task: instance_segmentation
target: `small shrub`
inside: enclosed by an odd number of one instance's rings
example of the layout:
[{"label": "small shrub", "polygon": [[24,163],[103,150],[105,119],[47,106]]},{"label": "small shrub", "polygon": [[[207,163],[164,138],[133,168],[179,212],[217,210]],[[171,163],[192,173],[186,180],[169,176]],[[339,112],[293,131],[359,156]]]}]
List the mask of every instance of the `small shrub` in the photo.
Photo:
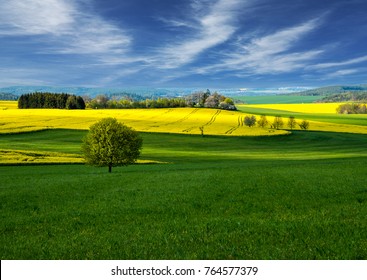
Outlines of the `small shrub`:
[{"label": "small shrub", "polygon": [[256,123],[256,118],[253,114],[252,116],[245,116],[244,120],[244,124],[249,127],[251,127],[255,125]]},{"label": "small shrub", "polygon": [[309,125],[309,121],[305,120],[303,120],[299,125],[299,127],[303,130],[307,130],[308,129],[310,124]]},{"label": "small shrub", "polygon": [[297,123],[294,116],[290,116],[288,120],[288,127],[292,130],[295,128]]},{"label": "small shrub", "polygon": [[261,115],[263,116],[260,116],[260,118],[257,122],[258,126],[262,128],[265,128],[268,124],[269,123],[265,115]]}]

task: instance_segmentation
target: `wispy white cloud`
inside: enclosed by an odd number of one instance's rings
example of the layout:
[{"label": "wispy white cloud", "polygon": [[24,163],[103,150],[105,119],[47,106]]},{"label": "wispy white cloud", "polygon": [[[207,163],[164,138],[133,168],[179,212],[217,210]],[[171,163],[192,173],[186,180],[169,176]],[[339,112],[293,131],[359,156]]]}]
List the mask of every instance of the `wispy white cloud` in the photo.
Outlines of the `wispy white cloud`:
[{"label": "wispy white cloud", "polygon": [[343,70],[338,70],[334,72],[330,73],[325,76],[328,78],[337,78],[345,76],[354,74],[359,72],[361,70],[359,69],[341,69]]},{"label": "wispy white cloud", "polygon": [[0,35],[31,35],[54,34],[60,34],[66,32],[75,22],[74,17],[75,8],[71,1],[66,0],[62,1],[54,0],[2,0],[0,3],[0,15],[1,19],[0,28]]},{"label": "wispy white cloud", "polygon": [[367,56],[362,56],[360,57],[351,59],[337,62],[323,63],[316,64],[309,67],[311,69],[319,69],[332,68],[337,67],[350,65],[362,63],[367,61]]},{"label": "wispy white cloud", "polygon": [[296,26],[285,29],[279,30],[272,34],[254,38],[244,43],[237,44],[236,48],[233,52],[228,54],[220,63],[196,70],[200,73],[206,73],[210,71],[239,71],[239,75],[270,74],[275,74],[279,73],[290,72],[308,65],[308,63],[323,53],[323,50],[291,51],[307,34],[318,28],[319,19],[314,19]]},{"label": "wispy white cloud", "polygon": [[161,60],[162,62],[160,66],[162,68],[177,68],[181,66],[192,62],[196,59],[198,55],[209,49],[225,42],[231,38],[237,28],[234,22],[236,9],[238,9],[240,4],[244,5],[238,0],[217,0],[214,4],[207,2],[206,10],[204,16],[202,13],[202,2],[194,1],[190,4],[193,9],[193,13],[188,21],[194,21],[195,25],[191,23],[185,24],[184,21],[175,21],[176,26],[195,27],[191,36],[184,36],[177,42],[171,44],[159,50],[156,60]]},{"label": "wispy white cloud", "polygon": [[128,35],[123,34],[122,30],[107,22],[100,18],[95,18],[87,14],[83,19],[78,20],[78,24],[74,26],[70,32],[64,35],[65,39],[68,39],[66,45],[59,50],[60,53],[69,54],[110,54],[120,54],[125,53],[128,49],[132,39]]},{"label": "wispy white cloud", "polygon": [[177,28],[186,27],[191,29],[195,29],[197,28],[197,24],[188,21],[176,19],[172,19],[161,17],[156,17],[156,20],[160,21],[165,24],[168,28]]},{"label": "wispy white cloud", "polygon": [[81,3],[86,1],[84,0],[2,0],[0,3],[0,36],[29,36],[42,35],[42,42],[49,42],[49,46],[45,46],[40,52],[46,52],[64,54],[120,54],[125,52],[128,48],[132,39],[124,30],[105,20],[92,12],[83,10]]}]

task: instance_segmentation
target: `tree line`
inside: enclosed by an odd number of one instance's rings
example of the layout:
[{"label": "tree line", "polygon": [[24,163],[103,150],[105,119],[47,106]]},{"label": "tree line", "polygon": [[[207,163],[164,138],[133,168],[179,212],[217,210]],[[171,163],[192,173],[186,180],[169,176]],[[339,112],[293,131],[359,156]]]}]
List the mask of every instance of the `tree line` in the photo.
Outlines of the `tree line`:
[{"label": "tree line", "polygon": [[99,95],[92,99],[88,99],[86,103],[87,108],[98,109],[124,109],[147,108],[172,108],[185,107],[208,108],[214,108],[228,110],[237,110],[234,104],[233,100],[220,94],[216,92],[212,94],[208,90],[205,92],[198,92],[188,95],[184,97],[170,98],[163,98],[139,100],[126,99],[110,98],[105,95]]},{"label": "tree line", "polygon": [[18,102],[18,109],[38,108],[59,109],[85,109],[86,107],[85,103],[82,97],[69,94],[65,93],[60,93],[39,92],[24,94],[19,97]]},{"label": "tree line", "polygon": [[[257,121],[257,118],[253,115],[249,116],[245,116],[243,120],[243,125],[250,127],[257,125],[262,128],[266,128],[269,124],[271,129],[280,129],[284,127],[285,123],[282,117],[280,116],[275,116],[273,121],[274,122],[270,123],[265,115],[260,116],[260,117]],[[290,116],[288,119],[287,123],[287,127],[291,129],[291,130],[295,129],[298,125],[300,129],[304,130],[308,129],[310,124],[308,120],[304,120],[299,123],[296,121],[294,116]]]},{"label": "tree line", "polygon": [[340,105],[339,105],[336,110],[338,114],[367,114],[367,109],[366,104],[358,103],[348,103]]},{"label": "tree line", "polygon": [[367,98],[367,91],[362,91],[358,92],[348,92],[337,94],[335,94],[329,95],[317,101],[318,103],[329,102],[345,102],[349,101],[356,102],[366,102]]}]

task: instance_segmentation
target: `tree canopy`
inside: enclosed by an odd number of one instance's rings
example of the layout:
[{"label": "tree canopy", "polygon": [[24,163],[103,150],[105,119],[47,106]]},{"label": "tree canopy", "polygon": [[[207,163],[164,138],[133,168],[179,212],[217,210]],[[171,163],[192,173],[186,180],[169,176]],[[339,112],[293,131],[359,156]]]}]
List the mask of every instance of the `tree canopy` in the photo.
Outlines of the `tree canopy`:
[{"label": "tree canopy", "polygon": [[232,99],[216,93],[211,94],[209,90],[205,92],[196,92],[184,97],[180,97],[170,98],[164,97],[148,99],[138,99],[127,96],[113,96],[112,98],[102,94],[97,96],[93,99],[90,99],[87,103],[87,108],[98,109],[117,109],[140,108],[175,108],[179,107],[212,108],[227,110],[237,110]]},{"label": "tree canopy", "polygon": [[343,104],[339,105],[336,111],[340,114],[367,114],[367,108],[366,104],[358,103],[345,103],[347,104]]},{"label": "tree canopy", "polygon": [[138,132],[127,126],[119,122],[114,118],[105,118],[91,126],[89,132],[83,140],[82,149],[86,163],[93,166],[108,167],[110,172],[112,171],[112,167],[121,166],[125,166],[134,163],[137,159],[139,157],[143,141]]},{"label": "tree canopy", "polygon": [[34,93],[24,94],[19,97],[18,104],[18,108],[21,109],[33,108],[64,109],[85,109],[86,106],[84,100],[79,96],[63,93],[36,92]]}]

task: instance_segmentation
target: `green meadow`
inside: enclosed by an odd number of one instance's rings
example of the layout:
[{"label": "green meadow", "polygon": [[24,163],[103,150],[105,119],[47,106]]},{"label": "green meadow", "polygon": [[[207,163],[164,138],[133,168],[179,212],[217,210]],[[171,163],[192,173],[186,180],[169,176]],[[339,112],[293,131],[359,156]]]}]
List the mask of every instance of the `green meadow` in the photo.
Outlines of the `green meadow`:
[{"label": "green meadow", "polygon": [[[295,131],[289,135],[266,137],[237,137],[142,133],[144,141],[141,159],[162,162],[157,164],[139,164],[113,169],[110,175],[105,168],[88,167],[82,164],[34,165],[28,163],[15,166],[0,165],[1,182],[0,187],[1,226],[0,245],[0,259],[367,259],[367,143],[365,135],[357,134],[302,131]],[[29,133],[0,135],[0,150],[27,150],[41,153],[62,153],[80,156],[80,142],[86,131],[63,130],[47,130]]]},{"label": "green meadow", "polygon": [[241,101],[247,104],[292,104],[307,103],[311,103],[318,100],[322,98],[323,97],[317,96],[307,96],[285,95],[269,95],[267,96],[238,96],[232,97],[236,100]]}]

